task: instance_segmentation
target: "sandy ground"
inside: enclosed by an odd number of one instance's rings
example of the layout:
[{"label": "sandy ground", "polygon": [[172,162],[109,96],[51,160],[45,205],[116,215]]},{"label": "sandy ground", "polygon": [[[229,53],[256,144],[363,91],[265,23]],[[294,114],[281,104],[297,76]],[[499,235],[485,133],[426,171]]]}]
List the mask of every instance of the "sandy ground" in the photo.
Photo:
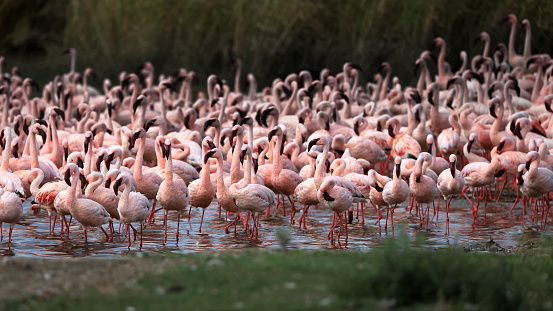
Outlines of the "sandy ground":
[{"label": "sandy ground", "polygon": [[43,259],[8,257],[3,257],[0,261],[0,300],[13,299],[23,297],[46,297],[57,294],[62,294],[75,297],[85,293],[87,289],[94,289],[103,294],[115,294],[128,288],[132,288],[138,279],[146,273],[152,273],[156,274],[168,268],[185,262],[185,258],[137,258],[97,259],[78,258],[70,259]]}]

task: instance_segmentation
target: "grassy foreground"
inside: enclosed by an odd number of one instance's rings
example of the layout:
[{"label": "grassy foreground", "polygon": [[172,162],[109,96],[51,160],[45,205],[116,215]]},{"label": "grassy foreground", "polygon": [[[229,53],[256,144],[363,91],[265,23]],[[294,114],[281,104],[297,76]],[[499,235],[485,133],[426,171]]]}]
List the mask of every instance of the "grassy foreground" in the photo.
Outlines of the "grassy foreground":
[{"label": "grassy foreground", "polygon": [[[136,282],[129,282],[124,289],[111,295],[102,295],[93,289],[80,297],[56,296],[48,298],[24,297],[0,304],[0,308],[12,310],[27,310],[31,309],[50,310],[72,309],[87,310],[127,310],[196,309],[237,310],[241,309],[258,310],[323,310],[412,309],[476,309],[485,310],[536,309],[541,310],[553,308],[553,263],[551,241],[540,242],[539,246],[519,254],[465,252],[458,248],[435,250],[411,247],[405,238],[387,241],[383,247],[369,252],[339,251],[263,251],[255,250],[185,255],[183,264],[141,278]],[[154,266],[161,257],[156,255],[150,258]],[[106,282],[110,282],[110,271],[102,271],[106,276]],[[183,256],[173,255],[181,261]]]}]

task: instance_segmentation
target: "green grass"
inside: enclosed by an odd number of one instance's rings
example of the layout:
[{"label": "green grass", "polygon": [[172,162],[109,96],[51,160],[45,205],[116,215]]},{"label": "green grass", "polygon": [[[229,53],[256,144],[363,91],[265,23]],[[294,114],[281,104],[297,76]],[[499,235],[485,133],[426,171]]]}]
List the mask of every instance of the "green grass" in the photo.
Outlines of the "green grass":
[{"label": "green grass", "polygon": [[135,310],[192,309],[239,310],[359,310],[392,308],[401,309],[478,309],[482,310],[553,309],[553,281],[553,259],[551,255],[551,240],[539,242],[539,246],[518,254],[498,254],[465,252],[457,248],[435,250],[410,246],[406,238],[386,241],[382,247],[369,252],[341,251],[261,251],[257,250],[185,255],[186,264],[143,278],[118,295],[103,296],[92,291],[83,297],[75,298],[56,296],[48,299],[28,297],[6,302],[4,308],[9,309],[24,309],[53,310],[70,309],[105,310],[110,309],[123,310],[131,307]]}]

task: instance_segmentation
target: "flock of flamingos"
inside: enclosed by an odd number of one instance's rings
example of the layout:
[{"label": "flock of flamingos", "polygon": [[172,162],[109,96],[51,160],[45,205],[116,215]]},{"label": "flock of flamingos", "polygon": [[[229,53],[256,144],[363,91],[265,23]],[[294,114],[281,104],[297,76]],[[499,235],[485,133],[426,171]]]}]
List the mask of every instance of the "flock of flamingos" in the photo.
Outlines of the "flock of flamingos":
[{"label": "flock of flamingos", "polygon": [[[482,44],[484,50],[469,61],[465,52],[461,52],[462,66],[457,70],[446,63],[446,43],[440,37],[434,40],[434,48],[439,49],[435,77],[430,71],[431,51],[424,51],[416,61],[417,86],[402,86],[396,78],[391,79],[391,66],[383,62],[372,82],[364,86],[358,84],[361,67],[345,62],[342,72],[333,75],[325,68],[315,80],[308,70],[290,74],[258,92],[254,75],[247,74],[249,91],[240,90],[241,60],[236,60],[236,74],[233,87],[213,74],[207,78],[207,94],[193,91],[194,72],[181,69],[169,76],[159,75],[157,85],[153,64],[145,63],[136,74],[121,72],[118,85],[104,79],[102,93],[86,84],[96,75],[89,67],[81,73],[75,71],[76,50],[71,50],[71,72],[56,77],[41,89],[32,79],[22,77],[16,67],[6,73],[4,58],[0,58],[1,141],[2,155],[0,174],[0,222],[10,223],[8,242],[9,247],[13,228],[23,215],[22,202],[32,197],[32,211],[50,216],[50,234],[69,235],[70,223],[76,221],[83,227],[85,242],[89,227],[101,228],[109,240],[117,232],[113,222],[119,222],[128,238],[129,248],[139,232],[141,248],[143,225],[153,222],[163,210],[166,242],[168,212],[189,217],[191,207],[207,209],[216,198],[221,218],[224,212],[229,222],[225,232],[243,226],[253,240],[258,238],[259,218],[272,213],[289,213],[290,223],[307,229],[310,207],[327,209],[333,213],[328,238],[332,241],[344,234],[347,240],[347,228],[356,212],[364,224],[366,209],[376,209],[379,229],[386,211],[385,231],[396,207],[404,206],[419,216],[421,226],[427,226],[439,210],[440,197],[444,197],[446,213],[454,196],[464,196],[472,205],[472,216],[476,219],[480,200],[500,199],[506,186],[518,192],[512,209],[520,203],[544,229],[550,209],[549,194],[553,189],[553,157],[552,62],[550,55],[531,53],[531,29],[528,19],[521,22],[526,35],[523,55],[514,52],[517,18],[511,14],[502,21],[511,27],[508,45],[499,42],[492,50],[490,36],[483,31],[475,44]],[[32,88],[43,94],[32,98]],[[448,218],[444,234],[450,234]],[[203,214],[197,231],[202,230]]]}]

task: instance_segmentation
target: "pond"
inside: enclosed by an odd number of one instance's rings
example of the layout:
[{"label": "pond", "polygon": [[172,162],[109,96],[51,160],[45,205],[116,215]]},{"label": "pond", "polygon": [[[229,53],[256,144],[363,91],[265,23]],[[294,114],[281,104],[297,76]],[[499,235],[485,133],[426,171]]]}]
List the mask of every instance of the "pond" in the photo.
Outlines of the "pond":
[{"label": "pond", "polygon": [[[452,201],[450,212],[450,235],[445,235],[445,203],[443,199],[436,219],[430,219],[428,226],[420,224],[420,219],[414,208],[410,213],[405,204],[396,209],[394,219],[395,227],[384,229],[385,217],[381,220],[381,228],[374,224],[377,218],[376,211],[370,206],[365,209],[365,225],[361,224],[361,217],[355,217],[352,224],[348,226],[349,236],[346,244],[344,233],[334,244],[329,241],[327,235],[333,214],[328,210],[313,208],[308,212],[307,229],[300,229],[298,225],[299,213],[295,216],[296,224],[290,225],[289,219],[289,205],[285,217],[280,209],[272,208],[270,217],[260,216],[259,239],[251,240],[239,221],[236,236],[232,230],[226,235],[224,228],[234,217],[225,220],[224,213],[219,217],[216,200],[206,210],[202,233],[198,233],[201,209],[191,209],[191,224],[184,215],[181,219],[178,245],[175,236],[177,225],[177,215],[173,212],[169,213],[167,242],[163,244],[164,232],[162,211],[157,213],[154,224],[145,224],[143,232],[143,247],[140,251],[138,239],[128,249],[125,231],[119,228],[119,222],[114,222],[115,232],[113,241],[105,242],[105,236],[99,228],[89,228],[88,244],[84,242],[84,235],[80,226],[73,220],[69,236],[59,234],[59,220],[54,234],[49,234],[49,222],[46,213],[33,214],[30,210],[30,199],[24,203],[24,215],[19,223],[14,228],[11,249],[7,244],[8,225],[4,224],[4,239],[0,244],[0,256],[41,257],[51,258],[72,257],[85,257],[110,258],[127,254],[131,252],[170,253],[182,253],[223,250],[237,248],[280,248],[282,232],[286,232],[290,239],[288,247],[300,249],[325,249],[329,248],[359,250],[364,251],[379,246],[384,238],[406,233],[413,241],[422,241],[430,247],[444,247],[454,245],[466,246],[472,243],[484,243],[492,239],[504,248],[512,247],[544,234],[549,234],[551,227],[541,228],[539,221],[532,221],[533,211],[527,211],[523,225],[522,208],[520,202],[513,212],[509,212],[514,197],[508,196],[501,202],[488,202],[487,206],[481,203],[477,220],[473,221],[470,204],[464,199],[458,197]],[[336,240],[338,228],[335,232]]]}]

